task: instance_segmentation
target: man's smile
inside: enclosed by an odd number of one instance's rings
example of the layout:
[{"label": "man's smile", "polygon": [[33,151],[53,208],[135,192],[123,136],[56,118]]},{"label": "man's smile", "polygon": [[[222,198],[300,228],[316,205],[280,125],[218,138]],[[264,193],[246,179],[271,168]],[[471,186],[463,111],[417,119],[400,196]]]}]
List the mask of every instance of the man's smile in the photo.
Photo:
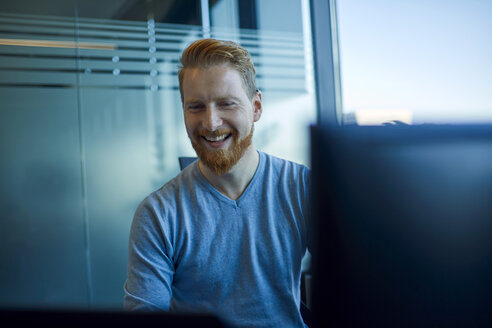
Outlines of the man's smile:
[{"label": "man's smile", "polygon": [[229,129],[222,129],[213,132],[203,131],[203,130],[198,133],[198,136],[210,147],[216,149],[221,149],[226,146],[226,142],[228,145],[228,141],[233,135],[232,131]]},{"label": "man's smile", "polygon": [[203,136],[201,137],[210,142],[218,142],[224,140],[228,138],[233,134],[229,133],[228,134],[224,134],[216,136]]}]

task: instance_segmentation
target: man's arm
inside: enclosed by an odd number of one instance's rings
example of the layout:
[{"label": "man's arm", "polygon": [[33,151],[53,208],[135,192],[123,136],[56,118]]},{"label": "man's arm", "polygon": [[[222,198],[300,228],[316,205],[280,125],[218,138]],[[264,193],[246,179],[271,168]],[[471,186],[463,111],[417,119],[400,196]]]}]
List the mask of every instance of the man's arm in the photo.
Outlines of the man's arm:
[{"label": "man's arm", "polygon": [[169,230],[163,222],[157,200],[152,198],[147,198],[139,207],[135,214],[130,232],[127,277],[124,288],[124,310],[141,310],[148,311],[169,310],[172,293],[171,285],[174,273],[174,265],[172,260],[173,252],[173,248],[169,238]]}]

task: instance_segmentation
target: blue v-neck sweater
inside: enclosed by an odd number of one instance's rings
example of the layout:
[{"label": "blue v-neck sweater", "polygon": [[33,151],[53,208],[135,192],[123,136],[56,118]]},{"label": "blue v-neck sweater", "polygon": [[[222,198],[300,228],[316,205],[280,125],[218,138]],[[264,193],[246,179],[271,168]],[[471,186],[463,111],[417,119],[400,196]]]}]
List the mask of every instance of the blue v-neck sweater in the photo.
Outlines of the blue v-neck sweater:
[{"label": "blue v-neck sweater", "polygon": [[201,312],[216,314],[230,327],[303,327],[300,311],[300,286],[301,264],[307,245],[307,226],[310,183],[310,170],[304,166],[260,152],[260,160],[254,176],[239,200],[231,200],[218,191],[203,177],[196,161],[183,170],[179,175],[151,194],[140,204],[134,216],[130,235],[128,272],[125,287],[124,307],[129,310],[162,310],[176,312]]}]

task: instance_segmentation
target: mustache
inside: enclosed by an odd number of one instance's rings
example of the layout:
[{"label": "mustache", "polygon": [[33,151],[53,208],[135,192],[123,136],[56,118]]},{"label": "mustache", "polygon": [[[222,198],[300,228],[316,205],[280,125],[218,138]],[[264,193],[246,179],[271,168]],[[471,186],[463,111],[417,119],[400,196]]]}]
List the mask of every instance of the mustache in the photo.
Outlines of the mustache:
[{"label": "mustache", "polygon": [[200,136],[212,138],[221,136],[222,135],[233,134],[234,136],[234,130],[225,128],[224,128],[213,131],[209,131],[205,129],[201,129],[196,131],[196,136],[200,137]]}]

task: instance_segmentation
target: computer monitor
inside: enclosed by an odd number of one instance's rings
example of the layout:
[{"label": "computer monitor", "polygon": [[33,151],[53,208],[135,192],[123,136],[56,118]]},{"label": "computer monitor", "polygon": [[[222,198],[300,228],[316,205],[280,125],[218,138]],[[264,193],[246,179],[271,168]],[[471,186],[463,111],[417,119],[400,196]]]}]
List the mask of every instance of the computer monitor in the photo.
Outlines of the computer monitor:
[{"label": "computer monitor", "polygon": [[312,302],[314,320],[317,327],[492,327],[492,125],[423,125],[419,126],[343,126],[339,127],[317,126],[312,128],[313,211],[312,222],[313,297]]},{"label": "computer monitor", "polygon": [[221,328],[226,326],[216,317],[209,314],[195,314],[151,312],[109,311],[97,310],[93,310],[29,309],[8,309],[2,308],[0,311],[0,321],[3,327],[33,327],[60,328],[73,327],[77,328],[94,327],[112,327],[125,328],[129,327],[133,328],[138,327],[194,327]]}]

